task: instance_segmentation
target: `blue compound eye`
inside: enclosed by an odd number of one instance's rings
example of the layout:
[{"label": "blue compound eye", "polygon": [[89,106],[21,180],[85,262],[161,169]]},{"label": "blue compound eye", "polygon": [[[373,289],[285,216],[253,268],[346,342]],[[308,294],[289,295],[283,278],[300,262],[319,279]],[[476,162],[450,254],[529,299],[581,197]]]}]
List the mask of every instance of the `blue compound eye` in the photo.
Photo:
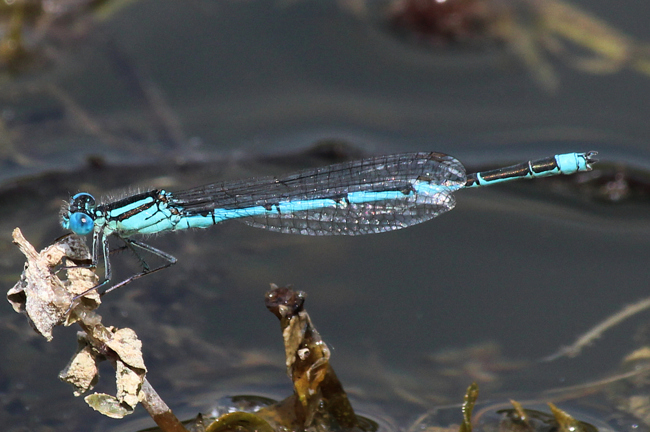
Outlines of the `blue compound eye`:
[{"label": "blue compound eye", "polygon": [[82,236],[86,235],[92,232],[94,227],[94,222],[92,218],[88,215],[84,213],[80,212],[76,212],[70,215],[69,224],[70,229],[76,234]]},{"label": "blue compound eye", "polygon": [[93,196],[87,193],[78,193],[72,197],[70,204],[70,213],[83,212],[87,213],[91,211],[95,208],[96,202]]}]

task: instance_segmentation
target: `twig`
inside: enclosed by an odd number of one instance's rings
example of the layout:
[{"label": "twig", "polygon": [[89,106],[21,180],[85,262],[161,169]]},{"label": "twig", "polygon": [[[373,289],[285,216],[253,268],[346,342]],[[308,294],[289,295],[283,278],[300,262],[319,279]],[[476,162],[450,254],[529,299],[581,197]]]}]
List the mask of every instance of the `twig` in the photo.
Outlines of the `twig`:
[{"label": "twig", "polygon": [[600,323],[578,338],[572,345],[563,347],[556,352],[539,360],[545,362],[549,362],[565,356],[570,357],[574,357],[579,354],[583,347],[587,346],[594,340],[598,338],[607,330],[617,325],[626,319],[649,308],[650,308],[650,296],[636,303],[626,306],[618,312],[612,315]]}]

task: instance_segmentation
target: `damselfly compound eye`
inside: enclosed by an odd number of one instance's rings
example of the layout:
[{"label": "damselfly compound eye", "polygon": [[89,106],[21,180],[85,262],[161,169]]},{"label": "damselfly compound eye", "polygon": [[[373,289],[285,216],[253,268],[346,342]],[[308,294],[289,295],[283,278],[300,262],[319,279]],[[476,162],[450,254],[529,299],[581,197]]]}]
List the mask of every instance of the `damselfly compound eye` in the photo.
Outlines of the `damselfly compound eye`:
[{"label": "damselfly compound eye", "polygon": [[70,215],[70,220],[69,224],[70,228],[75,234],[83,236],[88,234],[92,232],[94,226],[94,222],[92,218],[88,215],[84,213],[80,212],[76,212]]}]

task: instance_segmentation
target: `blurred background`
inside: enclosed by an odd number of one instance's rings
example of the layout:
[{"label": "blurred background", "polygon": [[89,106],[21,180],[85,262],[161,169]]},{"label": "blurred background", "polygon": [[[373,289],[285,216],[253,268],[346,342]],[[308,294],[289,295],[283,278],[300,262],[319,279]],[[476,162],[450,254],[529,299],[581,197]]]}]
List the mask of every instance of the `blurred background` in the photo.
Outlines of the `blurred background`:
[{"label": "blurred background", "polygon": [[[280,399],[291,394],[278,322],[263,306],[270,282],[307,291],[306,307],[332,352],[332,364],[358,411],[391,430],[407,428],[418,416],[438,406],[459,403],[468,384],[478,380],[485,405],[515,398],[538,401],[547,390],[593,382],[621,372],[623,358],[648,342],[647,313],[622,323],[575,358],[538,362],[625,305],[648,296],[648,274],[650,165],[648,107],[650,92],[649,8],[642,2],[596,0],[567,3],[537,0],[181,0],[6,0],[0,3],[0,207],[0,278],[8,290],[18,280],[24,259],[10,239],[16,225],[39,250],[63,234],[58,213],[71,194],[84,191],[103,197],[119,197],[130,191],[162,187],[173,190],[222,180],[281,173],[371,155],[410,151],[440,151],[459,158],[471,172],[566,152],[598,150],[600,162],[591,173],[457,192],[457,208],[435,220],[400,232],[350,238],[314,238],[271,233],[234,223],[147,239],[149,243],[178,257],[178,265],[108,295],[100,311],[106,325],[133,328],[143,341],[149,381],[181,418],[209,412],[227,395],[255,394]],[[141,408],[125,422],[100,417],[56,377],[76,348],[74,329],[57,329],[53,343],[44,342],[8,304],[0,312],[0,422],[10,431],[69,431],[136,430],[153,424]],[[647,388],[632,384],[568,398],[563,408],[601,428],[646,430],[648,400],[635,412],[624,401]],[[137,271],[137,262],[124,253],[113,260],[118,279]],[[110,367],[105,366],[98,391],[114,393]]]}]

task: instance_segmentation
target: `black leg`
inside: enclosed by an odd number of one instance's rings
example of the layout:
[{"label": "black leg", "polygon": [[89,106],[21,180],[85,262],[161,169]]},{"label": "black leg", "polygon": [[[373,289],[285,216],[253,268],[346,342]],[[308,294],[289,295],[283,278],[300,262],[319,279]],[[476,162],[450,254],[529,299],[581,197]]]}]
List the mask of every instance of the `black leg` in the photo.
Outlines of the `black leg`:
[{"label": "black leg", "polygon": [[[150,269],[149,265],[136,249],[137,246],[133,244],[134,240],[124,239],[120,239],[124,241],[124,245],[117,250],[122,250],[127,249],[133,253],[133,255],[137,258],[140,263],[141,267],[144,272],[148,272]],[[116,251],[116,250],[110,252],[112,253]],[[155,254],[159,256],[158,254],[154,253]]]},{"label": "black leg", "polygon": [[[125,243],[125,248],[132,250],[142,265],[143,271],[132,276],[112,286],[102,293],[102,296],[135,280],[147,275],[169,267],[178,261],[175,257],[163,251],[153,247],[145,243],[131,239],[122,239]],[[93,237],[93,254],[91,268],[96,268],[100,249],[104,259],[105,273],[104,281],[80,294],[76,295],[72,300],[71,309],[73,304],[85,295],[100,288],[109,282],[112,277],[112,270],[109,256],[110,254],[108,237],[102,236],[101,241],[97,232]],[[137,253],[136,248],[143,250],[159,257],[169,262],[153,269],[151,269],[144,259]]]},{"label": "black leg", "polygon": [[93,236],[92,259],[92,268],[96,268],[97,264],[100,245],[104,259],[105,271],[105,277],[102,282],[73,297],[71,306],[82,297],[89,293],[98,289],[108,283],[111,278],[112,274],[109,257],[109,245],[108,238],[103,235],[100,242],[99,233],[95,232]]},{"label": "black leg", "polygon": [[167,261],[167,263],[153,269],[149,269],[145,261],[136,253],[136,255],[143,265],[144,270],[143,271],[128,278],[119,283],[112,286],[102,293],[102,296],[129,283],[146,275],[151,274],[169,267],[176,263],[177,259],[173,256],[161,250],[142,242],[131,239],[124,239],[128,247],[135,251],[133,248],[138,248],[155,255]]}]

